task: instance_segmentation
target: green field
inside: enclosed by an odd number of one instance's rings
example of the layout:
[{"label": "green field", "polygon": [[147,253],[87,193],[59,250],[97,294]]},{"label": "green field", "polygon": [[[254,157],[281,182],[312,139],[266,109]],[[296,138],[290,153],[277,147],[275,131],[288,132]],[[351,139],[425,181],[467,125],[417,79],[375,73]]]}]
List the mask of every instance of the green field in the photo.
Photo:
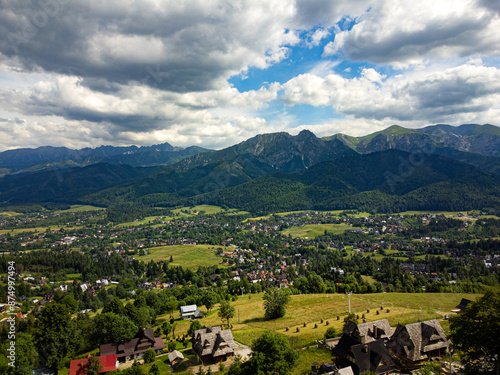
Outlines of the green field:
[{"label": "green field", "polygon": [[215,251],[217,247],[210,245],[173,245],[171,246],[162,246],[148,249],[149,254],[137,257],[138,260],[147,261],[152,260],[159,261],[161,260],[168,261],[172,255],[173,259],[172,266],[181,266],[185,268],[197,268],[200,266],[212,266],[220,264],[220,258],[216,255]]},{"label": "green field", "polygon": [[23,214],[17,212],[11,211],[2,211],[1,213],[0,211],[0,215],[1,215],[9,217],[18,216]]},{"label": "green field", "polygon": [[[340,333],[343,323],[343,317],[347,315],[348,309],[348,297],[340,294],[292,295],[285,317],[270,321],[264,320],[264,313],[262,301],[263,294],[250,294],[251,299],[245,296],[232,303],[236,310],[236,314],[232,321],[233,326],[233,333],[236,340],[248,345],[264,331],[269,330],[277,331],[291,337],[298,337],[299,345],[305,346],[317,340],[322,338],[328,327],[326,321]],[[468,294],[408,293],[382,293],[378,294],[351,295],[351,310],[361,316],[363,313],[368,321],[387,318],[392,326],[436,318],[442,318],[443,314],[448,314],[460,302],[461,298],[476,300],[480,295]],[[200,324],[208,326],[221,324],[217,313],[202,319]],[[297,326],[301,332],[296,332]],[[381,312],[380,306],[385,307]],[[375,314],[378,309],[380,314]],[[339,315],[341,320],[336,320]],[[305,322],[307,327],[302,327]]]},{"label": "green field", "polygon": [[142,220],[137,220],[135,221],[118,224],[117,227],[137,226],[141,225],[154,224],[156,219],[160,218],[157,225],[153,225],[153,227],[162,225],[160,221],[169,221],[177,219],[183,219],[188,217],[192,217],[198,215],[202,211],[207,215],[214,214],[224,212],[228,215],[232,215],[234,211],[237,214],[249,214],[245,211],[241,211],[234,209],[229,209],[226,211],[219,206],[205,205],[199,205],[192,207],[184,207],[172,210],[172,212],[178,214],[178,216],[152,216],[146,217]]},{"label": "green field", "polygon": [[44,227],[28,228],[6,229],[0,230],[0,234],[4,234],[9,233],[13,234],[26,233],[31,232],[42,233],[46,232],[47,229],[51,229],[49,230],[54,231],[61,229],[59,228],[64,228],[62,229],[67,230],[80,229],[77,227],[69,226],[53,225],[51,226]]},{"label": "green field", "polygon": [[324,234],[325,230],[329,233],[338,234],[344,233],[346,229],[355,228],[348,224],[342,224],[330,224],[306,225],[298,227],[291,227],[280,232],[286,236],[290,235],[295,238],[295,237],[308,238],[315,238],[319,236]]},{"label": "green field", "polygon": [[61,210],[53,212],[56,213],[63,213],[78,212],[91,211],[104,210],[104,208],[100,207],[93,206],[89,205],[71,205],[71,208],[66,210]]}]

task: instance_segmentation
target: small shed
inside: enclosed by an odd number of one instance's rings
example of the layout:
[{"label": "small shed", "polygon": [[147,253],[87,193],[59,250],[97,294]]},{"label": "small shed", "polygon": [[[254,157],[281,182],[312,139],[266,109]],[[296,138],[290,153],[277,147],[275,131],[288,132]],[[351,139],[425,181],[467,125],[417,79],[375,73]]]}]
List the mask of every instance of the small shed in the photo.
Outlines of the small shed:
[{"label": "small shed", "polygon": [[178,366],[184,359],[184,358],[183,354],[180,351],[174,350],[168,354],[168,357],[169,361],[174,368]]}]

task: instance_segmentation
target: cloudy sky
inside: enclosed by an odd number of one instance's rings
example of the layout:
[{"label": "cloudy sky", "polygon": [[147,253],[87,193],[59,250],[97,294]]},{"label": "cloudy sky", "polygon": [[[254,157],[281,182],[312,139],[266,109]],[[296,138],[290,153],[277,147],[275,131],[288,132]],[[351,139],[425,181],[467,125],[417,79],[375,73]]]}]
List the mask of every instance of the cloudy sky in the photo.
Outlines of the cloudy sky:
[{"label": "cloudy sky", "polygon": [[167,142],[177,146],[199,145],[212,148],[229,146],[257,134],[284,131],[295,134],[306,127],[319,136],[335,134],[363,135],[397,124],[407,127],[421,127],[431,124],[491,123],[500,126],[500,1],[496,0],[272,0],[74,0],[0,0],[0,150],[47,145],[77,148],[104,145],[148,145]]}]

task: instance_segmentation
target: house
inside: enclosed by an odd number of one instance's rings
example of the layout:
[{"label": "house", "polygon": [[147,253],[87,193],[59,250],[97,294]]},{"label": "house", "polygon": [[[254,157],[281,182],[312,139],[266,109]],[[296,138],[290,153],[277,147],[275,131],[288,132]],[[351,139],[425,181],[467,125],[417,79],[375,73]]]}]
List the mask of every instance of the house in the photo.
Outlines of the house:
[{"label": "house", "polygon": [[181,319],[185,320],[190,319],[204,318],[204,314],[198,309],[196,305],[189,305],[185,306],[181,306],[180,311]]},{"label": "house", "polygon": [[457,313],[461,313],[465,312],[465,311],[467,307],[471,301],[467,299],[463,298],[462,299],[459,305],[455,307],[460,311],[457,311]]},{"label": "house", "polygon": [[184,359],[184,357],[182,353],[176,350],[174,350],[168,354],[168,358],[170,363],[173,368],[176,368]]},{"label": "house", "polygon": [[422,362],[437,357],[444,357],[449,346],[449,342],[444,331],[436,319],[432,320],[410,324],[397,326],[394,333],[387,344],[390,354],[403,366],[411,367],[417,365]]},{"label": "house", "polygon": [[[88,371],[88,360],[90,357],[90,353],[87,358],[74,360],[70,361],[70,366],[69,375],[87,375]],[[106,356],[102,356],[98,357],[99,360],[102,367],[99,373],[105,373],[109,371],[118,370],[118,363],[116,355],[108,355]]]},{"label": "house", "polygon": [[357,324],[349,321],[342,332],[352,337],[361,343],[365,343],[370,341],[379,339],[388,340],[392,333],[392,329],[387,319],[383,319],[359,324]]},{"label": "house", "polygon": [[144,352],[149,349],[153,349],[158,355],[165,348],[165,344],[161,338],[155,338],[154,335],[153,329],[141,329],[135,338],[124,343],[119,344],[117,343],[109,343],[100,346],[100,356],[112,355],[116,355],[117,359],[124,362],[143,357]]},{"label": "house", "polygon": [[225,361],[227,357],[234,356],[234,350],[237,346],[235,343],[230,329],[223,330],[220,326],[214,326],[212,327],[207,327],[195,331],[192,340],[192,346],[193,350],[203,363],[207,364]]},{"label": "house", "polygon": [[368,371],[372,371],[378,374],[389,374],[394,371],[394,364],[391,357],[384,344],[384,340],[375,340],[364,343],[360,343],[354,338],[344,333],[341,337],[337,345],[333,348],[332,352],[336,358],[335,362],[338,368],[343,369],[351,366],[354,375],[358,375],[363,372]]}]

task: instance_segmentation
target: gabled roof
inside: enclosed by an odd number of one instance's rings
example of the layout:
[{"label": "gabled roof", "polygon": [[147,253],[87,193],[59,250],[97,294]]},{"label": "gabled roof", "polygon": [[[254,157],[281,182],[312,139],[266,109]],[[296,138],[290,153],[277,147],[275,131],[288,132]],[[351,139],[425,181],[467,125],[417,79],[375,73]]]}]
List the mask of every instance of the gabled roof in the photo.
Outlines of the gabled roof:
[{"label": "gabled roof", "polygon": [[377,340],[362,344],[355,345],[351,349],[360,373],[367,371],[373,371],[377,373],[384,373],[393,370],[394,364],[384,344],[383,340]]},{"label": "gabled roof", "polygon": [[465,310],[467,307],[470,302],[471,304],[471,301],[467,299],[463,298],[462,299],[459,305],[455,307],[461,310]]},{"label": "gabled roof", "polygon": [[[360,335],[367,337],[371,337],[375,339],[385,339],[390,337],[392,333],[392,329],[387,319],[382,319],[374,321],[358,324],[351,322],[349,322],[344,329],[344,333],[355,336]],[[377,334],[374,333],[377,331]]]},{"label": "gabled roof", "polygon": [[359,344],[359,341],[355,339],[349,335],[344,333],[337,344],[332,350],[333,354],[337,355],[339,358],[343,358],[346,354],[348,354],[351,347]]},{"label": "gabled roof", "polygon": [[100,346],[100,355],[110,355],[115,354],[119,358],[121,358],[135,354],[139,354],[144,352],[150,348],[154,350],[160,350],[165,348],[165,344],[161,338],[155,338],[154,335],[153,329],[141,329],[136,337],[124,343],[109,343]]},{"label": "gabled roof", "polygon": [[[90,354],[87,358],[74,360],[70,361],[70,366],[69,375],[87,375],[88,370],[87,365],[88,367],[88,360]],[[116,355],[108,355],[106,356],[102,356],[98,357],[102,367],[99,373],[103,373],[117,369],[117,364],[116,366],[117,359]]]},{"label": "gabled roof", "polygon": [[[399,324],[391,338],[390,346],[401,345],[404,341],[409,343],[403,347],[408,358],[413,361],[419,361],[428,357],[424,354],[430,351],[442,348],[447,348],[449,344],[445,333],[438,321],[435,319],[432,320],[410,324],[403,326]],[[401,336],[404,340],[396,340]]]},{"label": "gabled roof", "polygon": [[216,326],[212,327],[208,327],[195,331],[193,337],[193,348],[197,353],[201,357],[209,355],[216,357],[234,353],[234,349],[238,346],[235,343],[230,329],[222,330],[220,326]]},{"label": "gabled roof", "polygon": [[196,311],[197,310],[197,306],[195,305],[186,305],[188,306],[184,306],[180,307],[180,310],[181,314],[191,313]]},{"label": "gabled roof", "polygon": [[174,350],[168,354],[168,358],[171,363],[177,359],[184,359],[184,357],[182,353],[176,350]]}]

